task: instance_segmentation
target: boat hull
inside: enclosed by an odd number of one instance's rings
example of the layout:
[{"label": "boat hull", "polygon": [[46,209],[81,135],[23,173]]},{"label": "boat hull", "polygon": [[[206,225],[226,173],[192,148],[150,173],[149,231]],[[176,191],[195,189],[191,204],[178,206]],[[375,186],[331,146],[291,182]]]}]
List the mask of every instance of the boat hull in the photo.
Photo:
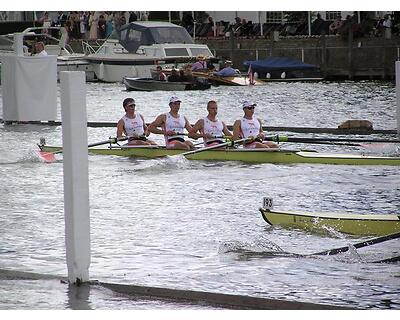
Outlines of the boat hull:
[{"label": "boat hull", "polygon": [[211,85],[207,83],[176,82],[160,81],[149,78],[135,78],[125,77],[123,80],[127,91],[174,91],[197,90],[204,90],[209,89]]},{"label": "boat hull", "polygon": [[126,77],[123,81],[128,91],[133,91],[131,90],[140,91],[184,91],[189,83],[183,82],[176,82],[160,81],[154,80],[147,78],[134,78]]},{"label": "boat hull", "polygon": [[[192,154],[185,156],[190,160],[230,161],[238,161],[256,163],[294,164],[295,163],[318,164],[353,165],[383,165],[396,166],[400,165],[400,157],[388,157],[342,154],[332,154],[313,152],[286,150],[260,149],[224,149],[220,150],[208,150]],[[183,153],[183,150],[166,149],[165,147],[123,147],[99,148],[90,148],[89,153],[95,154],[133,157],[156,158],[175,155]],[[61,148],[52,146],[42,145],[40,147],[42,151],[52,152],[61,150]]]},{"label": "boat hull", "polygon": [[400,215],[390,214],[391,215],[375,214],[350,214],[328,213],[313,213],[267,210],[260,207],[260,211],[264,220],[271,225],[279,225],[283,227],[304,229],[309,230],[318,230],[330,228],[343,233],[358,235],[385,235],[400,232]]}]

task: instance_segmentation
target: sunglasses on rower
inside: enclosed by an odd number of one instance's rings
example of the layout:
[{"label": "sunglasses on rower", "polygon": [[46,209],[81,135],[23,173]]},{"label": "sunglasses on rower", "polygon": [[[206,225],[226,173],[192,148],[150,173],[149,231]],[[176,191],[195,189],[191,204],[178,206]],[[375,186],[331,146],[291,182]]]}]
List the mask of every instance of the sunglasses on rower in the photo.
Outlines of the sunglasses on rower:
[{"label": "sunglasses on rower", "polygon": [[131,108],[135,107],[135,104],[131,103],[132,104],[128,104],[127,107],[133,107]]},{"label": "sunglasses on rower", "polygon": [[248,106],[250,107],[245,107],[246,109],[253,110],[255,109],[255,106]]}]

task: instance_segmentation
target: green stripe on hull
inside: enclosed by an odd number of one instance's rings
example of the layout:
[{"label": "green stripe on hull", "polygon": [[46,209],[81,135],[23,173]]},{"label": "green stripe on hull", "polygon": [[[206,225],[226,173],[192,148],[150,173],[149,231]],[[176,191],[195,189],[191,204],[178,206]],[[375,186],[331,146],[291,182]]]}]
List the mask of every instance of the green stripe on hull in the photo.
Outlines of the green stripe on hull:
[{"label": "green stripe on hull", "polygon": [[324,213],[308,213],[276,211],[270,211],[260,208],[263,217],[266,222],[272,225],[279,225],[285,227],[292,227],[309,230],[314,230],[328,227],[340,232],[355,235],[385,235],[400,232],[400,215],[388,215],[368,214],[370,215],[352,214]]},{"label": "green stripe on hull", "polygon": [[[280,150],[240,149],[226,150],[209,150],[187,155],[187,158],[191,160],[231,161],[239,161],[255,163],[276,163],[289,164],[293,163],[322,164],[355,165],[383,165],[396,166],[400,165],[400,157],[391,157],[371,156],[344,154],[333,154],[312,152]],[[106,155],[111,155],[131,157],[136,157],[153,158],[176,155],[186,151],[180,150],[172,150],[163,148],[133,147],[131,148],[90,148],[88,153]],[[42,151],[48,151],[52,152],[61,150],[61,147],[41,146]]]}]

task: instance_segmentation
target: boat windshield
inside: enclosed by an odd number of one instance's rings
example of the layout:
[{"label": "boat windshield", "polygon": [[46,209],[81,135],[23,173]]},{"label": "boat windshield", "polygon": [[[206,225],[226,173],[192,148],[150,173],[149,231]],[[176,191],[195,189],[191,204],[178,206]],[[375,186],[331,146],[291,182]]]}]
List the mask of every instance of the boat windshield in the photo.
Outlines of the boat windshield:
[{"label": "boat windshield", "polygon": [[154,23],[134,22],[123,26],[119,31],[113,32],[108,39],[118,39],[123,47],[130,53],[136,53],[137,49],[142,45],[162,44],[169,43],[174,43],[193,44],[194,42],[185,28],[169,23]]}]

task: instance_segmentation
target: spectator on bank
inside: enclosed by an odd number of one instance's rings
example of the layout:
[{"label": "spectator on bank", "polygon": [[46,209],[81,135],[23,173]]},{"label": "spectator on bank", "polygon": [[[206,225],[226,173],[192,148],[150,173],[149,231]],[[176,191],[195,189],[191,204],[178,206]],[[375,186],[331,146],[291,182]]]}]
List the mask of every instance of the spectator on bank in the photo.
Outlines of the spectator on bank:
[{"label": "spectator on bank", "polygon": [[138,20],[137,16],[134,11],[131,11],[130,14],[129,19],[129,23],[134,22]]},{"label": "spectator on bank", "polygon": [[112,12],[108,12],[108,14],[106,20],[106,37],[107,39],[112,32],[113,30],[113,16]]},{"label": "spectator on bank", "polygon": [[341,28],[343,23],[341,15],[338,15],[336,19],[329,25],[329,30],[330,34],[334,34],[333,35],[337,34],[339,29]]},{"label": "spectator on bank", "polygon": [[49,30],[47,28],[51,27],[51,19],[49,17],[49,13],[46,11],[43,16],[39,19],[39,22],[43,24],[42,25],[44,29],[42,29],[42,33],[45,34],[49,34]]},{"label": "spectator on bank", "polygon": [[80,36],[79,16],[79,15],[77,11],[72,11],[69,13],[68,20],[70,21],[71,29],[71,35],[70,33],[71,38],[76,39],[78,39]]},{"label": "spectator on bank", "polygon": [[101,39],[105,39],[106,37],[106,20],[103,14],[102,13],[99,17],[98,24],[98,30],[99,38]]},{"label": "spectator on bank", "polygon": [[216,23],[216,26],[217,30],[216,35],[219,37],[224,37],[225,35],[225,27],[223,21],[220,21]]},{"label": "spectator on bank", "polygon": [[80,38],[82,39],[86,39],[86,35],[88,22],[88,13],[86,12],[80,12],[79,18],[80,34]]},{"label": "spectator on bank", "polygon": [[373,21],[368,15],[361,21],[360,26],[360,31],[363,36],[369,36],[373,35],[374,25]]},{"label": "spectator on bank", "polygon": [[318,12],[317,17],[312,23],[311,26],[311,33],[314,35],[318,35],[322,34],[323,30],[323,27],[325,20],[321,18],[321,16]]},{"label": "spectator on bank", "polygon": [[390,15],[386,14],[384,17],[384,21],[382,23],[383,28],[391,28],[392,26],[392,24],[390,19]]},{"label": "spectator on bank", "polygon": [[141,21],[148,21],[149,20],[149,16],[148,12],[144,12],[141,17]]},{"label": "spectator on bank", "polygon": [[89,38],[91,40],[96,40],[98,37],[98,13],[94,11],[93,10],[90,14],[89,20],[89,29],[90,27]]},{"label": "spectator on bank", "polygon": [[213,37],[214,35],[214,31],[216,27],[216,26],[212,17],[213,16],[209,16],[208,19],[208,23],[207,21],[208,27],[207,25],[207,30],[209,30],[206,35],[208,37]]},{"label": "spectator on bank", "polygon": [[189,30],[193,28],[194,22],[193,18],[191,13],[186,12],[186,13],[183,14],[181,25],[189,32]]},{"label": "spectator on bank", "polygon": [[55,22],[56,26],[62,27],[66,25],[65,24],[67,20],[67,15],[65,15],[63,11],[58,11],[58,15]]},{"label": "spectator on bank", "polygon": [[235,23],[232,27],[232,31],[235,36],[239,36],[241,32],[242,24],[242,19],[240,17],[236,17],[235,19]]}]

